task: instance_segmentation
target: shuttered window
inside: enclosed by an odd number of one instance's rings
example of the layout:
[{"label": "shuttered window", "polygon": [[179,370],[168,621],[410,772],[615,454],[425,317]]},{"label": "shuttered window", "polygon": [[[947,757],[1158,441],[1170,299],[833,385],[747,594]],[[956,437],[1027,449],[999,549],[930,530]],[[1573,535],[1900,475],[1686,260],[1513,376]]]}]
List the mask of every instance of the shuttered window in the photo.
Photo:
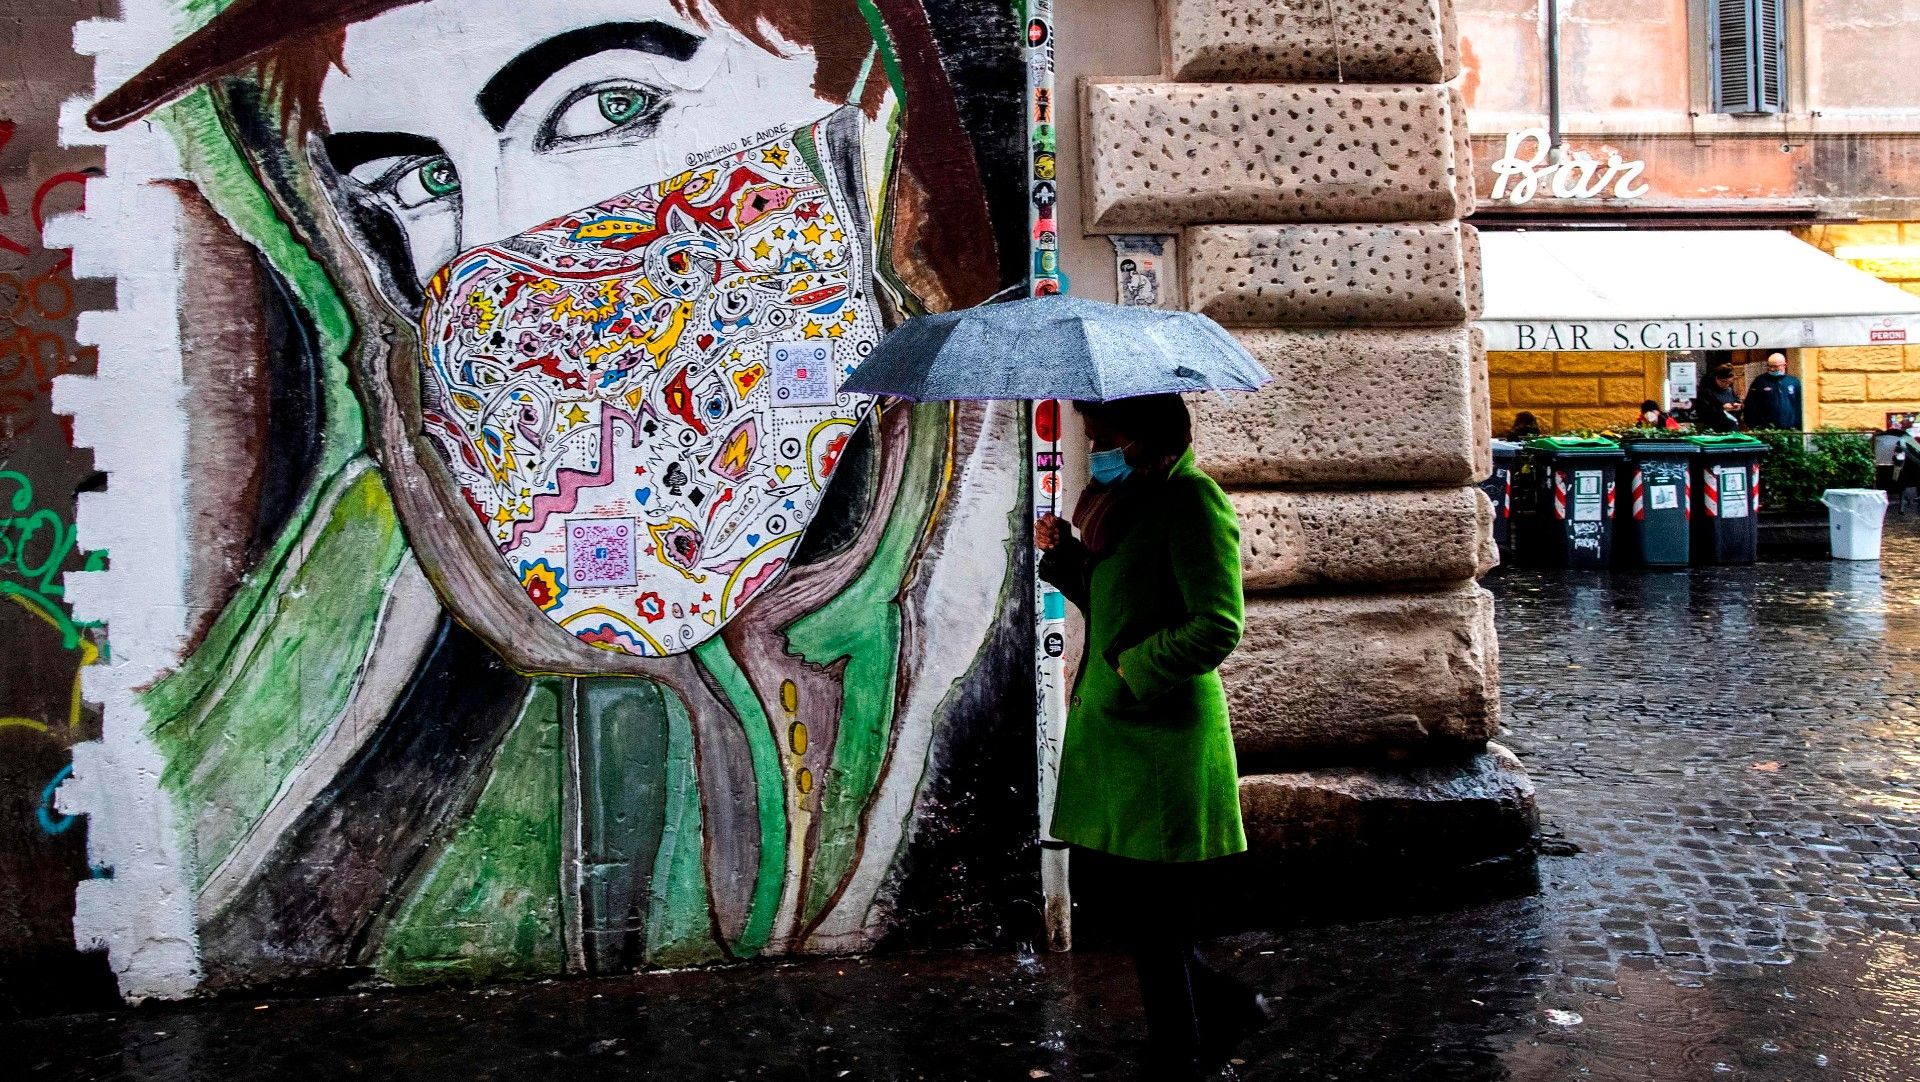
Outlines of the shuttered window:
[{"label": "shuttered window", "polygon": [[1714,113],[1761,114],[1782,112],[1785,107],[1786,44],[1785,39],[1785,0],[1710,0],[1709,49]]}]

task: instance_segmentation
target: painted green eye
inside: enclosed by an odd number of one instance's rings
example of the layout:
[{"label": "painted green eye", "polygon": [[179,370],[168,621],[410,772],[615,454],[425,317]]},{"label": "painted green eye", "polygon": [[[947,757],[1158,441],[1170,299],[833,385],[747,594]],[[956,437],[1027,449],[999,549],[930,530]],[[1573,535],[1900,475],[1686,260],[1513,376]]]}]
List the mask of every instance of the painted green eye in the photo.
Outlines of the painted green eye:
[{"label": "painted green eye", "polygon": [[642,91],[628,87],[616,87],[599,91],[596,97],[599,110],[604,119],[614,125],[623,125],[644,114],[652,103],[650,97]]},{"label": "painted green eye", "polygon": [[451,160],[442,154],[429,157],[402,159],[391,167],[386,179],[379,183],[402,208],[413,209],[457,196],[461,189],[458,172]]},{"label": "painted green eye", "polygon": [[664,93],[634,83],[620,82],[581,90],[567,100],[546,125],[545,138],[553,143],[564,143],[618,134],[622,137],[647,135],[665,110],[668,98]]},{"label": "painted green eye", "polygon": [[453,163],[445,157],[437,157],[427,161],[420,166],[417,173],[421,186],[428,195],[434,198],[438,198],[460,191],[460,182]]}]

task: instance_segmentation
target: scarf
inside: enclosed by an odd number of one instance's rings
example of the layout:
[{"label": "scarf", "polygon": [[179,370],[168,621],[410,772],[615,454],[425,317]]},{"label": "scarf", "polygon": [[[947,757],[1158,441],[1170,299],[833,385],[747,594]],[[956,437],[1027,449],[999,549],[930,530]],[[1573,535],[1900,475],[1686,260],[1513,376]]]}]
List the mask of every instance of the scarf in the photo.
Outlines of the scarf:
[{"label": "scarf", "polygon": [[1128,477],[1113,485],[1092,483],[1083,492],[1072,513],[1071,522],[1082,542],[1096,559],[1104,557],[1112,551],[1136,517],[1145,492],[1166,479],[1180,455],[1170,455],[1146,467],[1136,467]]}]

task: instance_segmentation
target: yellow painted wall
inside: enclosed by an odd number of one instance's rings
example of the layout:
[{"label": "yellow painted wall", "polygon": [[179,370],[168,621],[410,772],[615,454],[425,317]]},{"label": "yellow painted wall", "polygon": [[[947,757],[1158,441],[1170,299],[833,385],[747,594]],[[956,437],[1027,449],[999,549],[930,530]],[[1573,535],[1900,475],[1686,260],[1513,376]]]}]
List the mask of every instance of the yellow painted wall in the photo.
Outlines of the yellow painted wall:
[{"label": "yellow painted wall", "polygon": [[1666,356],[1662,353],[1534,352],[1491,352],[1487,355],[1495,436],[1505,435],[1519,411],[1532,411],[1545,435],[1581,429],[1600,429],[1632,425],[1643,400],[1660,398]]},{"label": "yellow painted wall", "polygon": [[[1800,350],[1809,427],[1882,428],[1889,412],[1920,411],[1920,344]],[[1920,296],[1920,223],[1880,222],[1813,226],[1801,232],[1802,238],[1857,267]]]}]

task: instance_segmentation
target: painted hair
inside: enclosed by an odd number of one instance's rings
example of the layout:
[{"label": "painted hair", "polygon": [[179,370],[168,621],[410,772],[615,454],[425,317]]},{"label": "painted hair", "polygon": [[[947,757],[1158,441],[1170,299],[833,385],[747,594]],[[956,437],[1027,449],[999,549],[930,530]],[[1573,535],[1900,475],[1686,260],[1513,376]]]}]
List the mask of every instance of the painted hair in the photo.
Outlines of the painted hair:
[{"label": "painted hair", "polygon": [[[776,0],[670,0],[677,11],[705,29],[728,26],[767,52],[783,56],[789,46],[814,51],[818,64],[813,90],[822,98],[837,104],[858,104],[871,116],[878,110],[886,85],[885,78],[867,78],[859,103],[850,101],[876,46],[876,33],[885,34],[885,26],[869,22],[860,4],[845,0],[781,3]],[[291,38],[259,58],[257,78],[276,103],[282,125],[301,135],[322,115],[319,93],[330,69],[341,68],[347,27],[334,24]]]}]

